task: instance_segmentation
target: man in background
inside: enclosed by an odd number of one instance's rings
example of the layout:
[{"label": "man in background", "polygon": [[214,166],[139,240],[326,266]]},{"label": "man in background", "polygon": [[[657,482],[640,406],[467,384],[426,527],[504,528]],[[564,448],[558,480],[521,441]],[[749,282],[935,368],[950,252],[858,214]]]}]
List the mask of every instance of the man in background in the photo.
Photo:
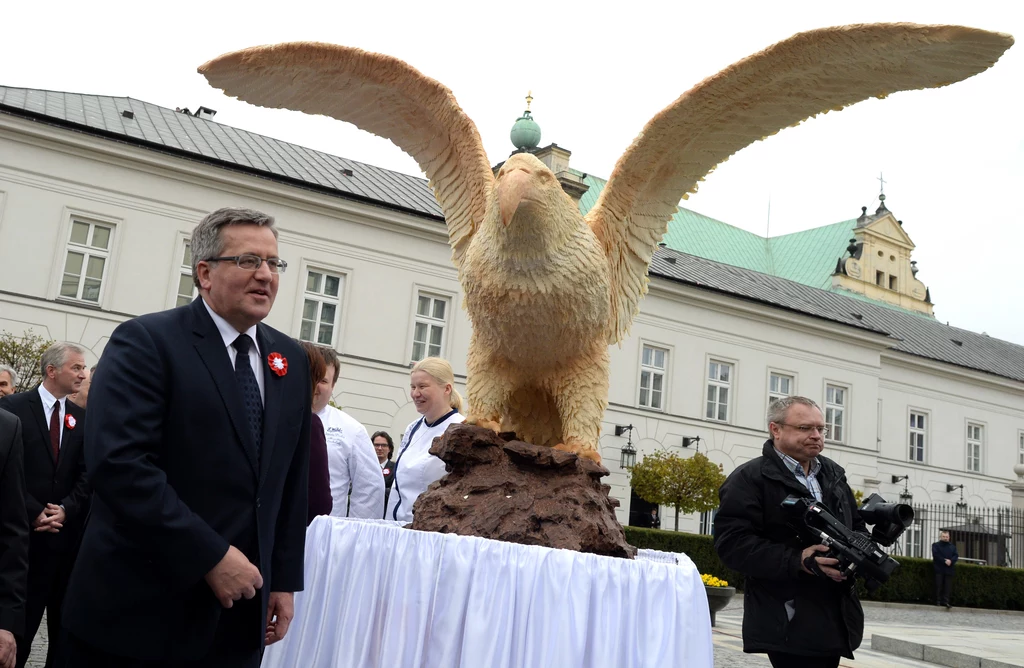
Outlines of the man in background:
[{"label": "man in background", "polygon": [[338,379],[340,370],[340,359],[332,348],[322,347],[328,369],[314,396],[313,411],[322,421],[326,436],[333,503],[332,516],[371,519],[380,519],[384,514],[385,485],[380,464],[366,429],[356,420],[346,413],[328,404]]},{"label": "man in background", "polygon": [[17,372],[11,367],[7,365],[0,364],[0,398],[16,393],[19,380]]},{"label": "man in background", "polygon": [[945,606],[948,610],[952,607],[950,602],[952,583],[955,571],[955,565],[958,559],[958,553],[955,545],[950,542],[950,535],[948,531],[941,531],[939,535],[939,541],[932,544],[932,550],[935,578],[936,605]]}]

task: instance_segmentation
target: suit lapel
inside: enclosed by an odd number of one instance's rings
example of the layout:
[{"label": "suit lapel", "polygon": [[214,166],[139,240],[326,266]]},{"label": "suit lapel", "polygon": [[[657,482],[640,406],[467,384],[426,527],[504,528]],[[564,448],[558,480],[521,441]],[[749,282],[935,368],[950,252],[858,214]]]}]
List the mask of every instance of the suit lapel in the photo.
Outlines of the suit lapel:
[{"label": "suit lapel", "polygon": [[257,336],[260,353],[260,365],[264,380],[264,414],[260,460],[259,465],[259,483],[261,487],[270,467],[274,444],[277,442],[276,433],[280,413],[281,397],[286,376],[279,376],[270,370],[267,358],[274,350],[275,339],[267,327],[260,324],[257,328]]},{"label": "suit lapel", "polygon": [[255,455],[255,445],[251,430],[243,418],[245,411],[242,395],[235,379],[229,356],[217,327],[199,297],[192,303],[193,327],[193,343],[199,355],[212,377],[220,395],[225,404],[229,418],[254,473],[258,476],[258,467]]},{"label": "suit lapel", "polygon": [[[65,418],[62,422],[62,431],[60,451],[60,456],[57,463],[58,470],[58,474],[68,466],[67,462],[74,462],[77,458],[74,451],[81,442],[80,436],[82,427],[81,421],[84,417],[84,412],[69,400],[65,398]],[[76,425],[74,429],[69,429],[67,425],[67,415],[71,415],[76,420]]]},{"label": "suit lapel", "polygon": [[50,462],[56,466],[57,462],[54,459],[47,421],[41,397],[37,386],[35,389],[31,390],[28,398],[29,408],[32,414],[35,418],[36,425],[39,430],[41,438],[39,442],[45,447]]}]

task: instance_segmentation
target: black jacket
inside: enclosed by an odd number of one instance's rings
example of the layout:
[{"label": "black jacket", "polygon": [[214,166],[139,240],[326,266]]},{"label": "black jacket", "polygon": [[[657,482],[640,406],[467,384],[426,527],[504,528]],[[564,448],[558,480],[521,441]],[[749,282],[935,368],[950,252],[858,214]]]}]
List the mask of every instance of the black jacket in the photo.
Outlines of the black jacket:
[{"label": "black jacket", "polygon": [[29,538],[29,523],[25,505],[22,426],[17,417],[0,410],[0,629],[6,630],[19,637],[17,642],[21,643],[24,632],[26,608]]},{"label": "black jacket", "polygon": [[64,506],[66,517],[63,528],[57,533],[31,531],[30,555],[33,559],[42,551],[56,551],[72,553],[80,539],[88,509],[90,490],[86,477],[84,458],[84,435],[86,423],[86,411],[65,398],[66,415],[72,416],[74,426],[70,427],[67,418],[62,422],[61,444],[58,459],[54,460],[50,442],[49,429],[38,387],[0,399],[0,407],[19,417],[22,424],[26,493],[25,498],[26,512],[30,524],[41,513],[48,503]]},{"label": "black jacket", "polygon": [[[85,449],[86,466],[95,492],[91,513],[64,603],[64,627],[100,650],[134,658],[171,661],[194,660],[209,654],[214,643],[239,650],[263,646],[269,592],[295,592],[303,589],[303,559],[306,524],[311,412],[311,386],[305,353],[290,337],[261,323],[256,327],[265,388],[262,440],[258,449],[246,419],[244,401],[221,335],[200,298],[188,305],[119,324],[107,343],[91,387]],[[204,578],[226,553],[230,544],[239,549],[259,568],[264,583],[249,619],[249,603],[236,601],[234,610],[224,612]],[[272,352],[288,360],[283,374],[272,373],[267,358]],[[222,614],[241,621],[215,636]]]},{"label": "black jacket", "polygon": [[[943,574],[953,574],[955,565],[958,560],[958,553],[955,545],[951,542],[938,541],[932,544],[932,552],[935,572]],[[947,566],[944,561],[948,558],[951,562],[951,565]]]},{"label": "black jacket", "polygon": [[[788,495],[813,496],[786,468],[769,439],[764,445],[762,456],[740,465],[719,489],[720,507],[715,519],[715,549],[725,565],[745,575],[743,638],[745,652],[777,651],[812,656],[844,656],[851,658],[862,640],[864,617],[852,580],[840,584],[802,572],[800,558],[802,550],[814,543],[801,537],[789,524],[780,504]],[[840,466],[825,457],[818,456],[822,466],[818,476],[824,503],[833,514],[852,529],[864,531],[865,527],[857,512],[854,498]]]}]

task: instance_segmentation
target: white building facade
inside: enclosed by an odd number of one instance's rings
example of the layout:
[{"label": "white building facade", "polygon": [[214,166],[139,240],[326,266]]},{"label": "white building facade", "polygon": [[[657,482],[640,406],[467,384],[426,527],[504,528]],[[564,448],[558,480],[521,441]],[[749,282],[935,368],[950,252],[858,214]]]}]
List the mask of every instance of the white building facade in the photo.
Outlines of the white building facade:
[{"label": "white building facade", "polygon": [[[242,133],[233,128],[126,98],[92,98],[100,107],[76,121],[68,111],[32,105],[33,94],[0,88],[0,295],[0,329],[19,335],[30,329],[44,337],[81,343],[97,361],[112,330],[127,318],[180,305],[192,299],[188,241],[192,228],[206,213],[224,206],[246,206],[274,215],[280,231],[280,255],[290,263],[268,323],[289,334],[334,347],[344,360],[335,401],[372,430],[388,430],[395,439],[417,415],[407,392],[409,362],[427,355],[445,356],[463,382],[470,329],[439,208],[424,200],[425,181],[346,161],[293,147],[245,133],[245,141],[265,164],[278,158],[281,168],[241,167],[225,148],[217,159],[187,147],[188,132],[161,146],[150,127],[137,132],[111,127],[111,117],[181,122],[197,141]],[[651,288],[627,340],[611,350],[611,389],[600,445],[623,524],[629,521],[630,490],[627,472],[619,468],[620,450],[630,438],[639,458],[662,447],[685,454],[698,448],[727,472],[759,453],[766,435],[765,413],[770,397],[801,393],[820,403],[834,432],[824,452],[845,467],[852,487],[894,500],[905,485],[891,479],[902,475],[916,502],[952,503],[960,498],[946,486],[963,484],[963,500],[977,506],[1009,506],[1015,465],[1024,463],[1024,347],[993,340],[988,356],[1006,357],[1005,373],[951,357],[939,347],[934,355],[906,352],[908,333],[891,331],[884,308],[834,294],[815,305],[808,287],[778,283],[778,299],[742,287],[764,282],[754,273],[662,249],[652,269]],[[923,316],[907,316],[931,338],[947,334],[948,346],[980,347],[982,336],[943,326]],[[302,175],[298,164],[311,159],[358,184],[347,191]],[[681,517],[681,530],[700,531],[699,517]],[[633,425],[630,435],[615,436],[615,425]],[[664,509],[663,528],[672,527],[671,509]]]}]

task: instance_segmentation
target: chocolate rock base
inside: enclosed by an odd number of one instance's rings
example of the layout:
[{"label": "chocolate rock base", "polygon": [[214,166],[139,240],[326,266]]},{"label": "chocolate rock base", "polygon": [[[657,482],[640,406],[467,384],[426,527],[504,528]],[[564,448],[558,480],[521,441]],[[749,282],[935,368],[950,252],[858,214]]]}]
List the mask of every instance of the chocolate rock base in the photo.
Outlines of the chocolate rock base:
[{"label": "chocolate rock base", "polygon": [[481,427],[457,424],[449,427],[442,437],[436,438],[429,452],[446,462],[449,473],[418,497],[414,505],[412,529],[475,536],[529,545],[538,545],[626,558],[634,558],[637,549],[626,543],[624,531],[613,513],[619,502],[609,497],[610,487],[599,480],[610,472],[602,466],[573,454],[516,440],[511,433],[498,434]]}]

